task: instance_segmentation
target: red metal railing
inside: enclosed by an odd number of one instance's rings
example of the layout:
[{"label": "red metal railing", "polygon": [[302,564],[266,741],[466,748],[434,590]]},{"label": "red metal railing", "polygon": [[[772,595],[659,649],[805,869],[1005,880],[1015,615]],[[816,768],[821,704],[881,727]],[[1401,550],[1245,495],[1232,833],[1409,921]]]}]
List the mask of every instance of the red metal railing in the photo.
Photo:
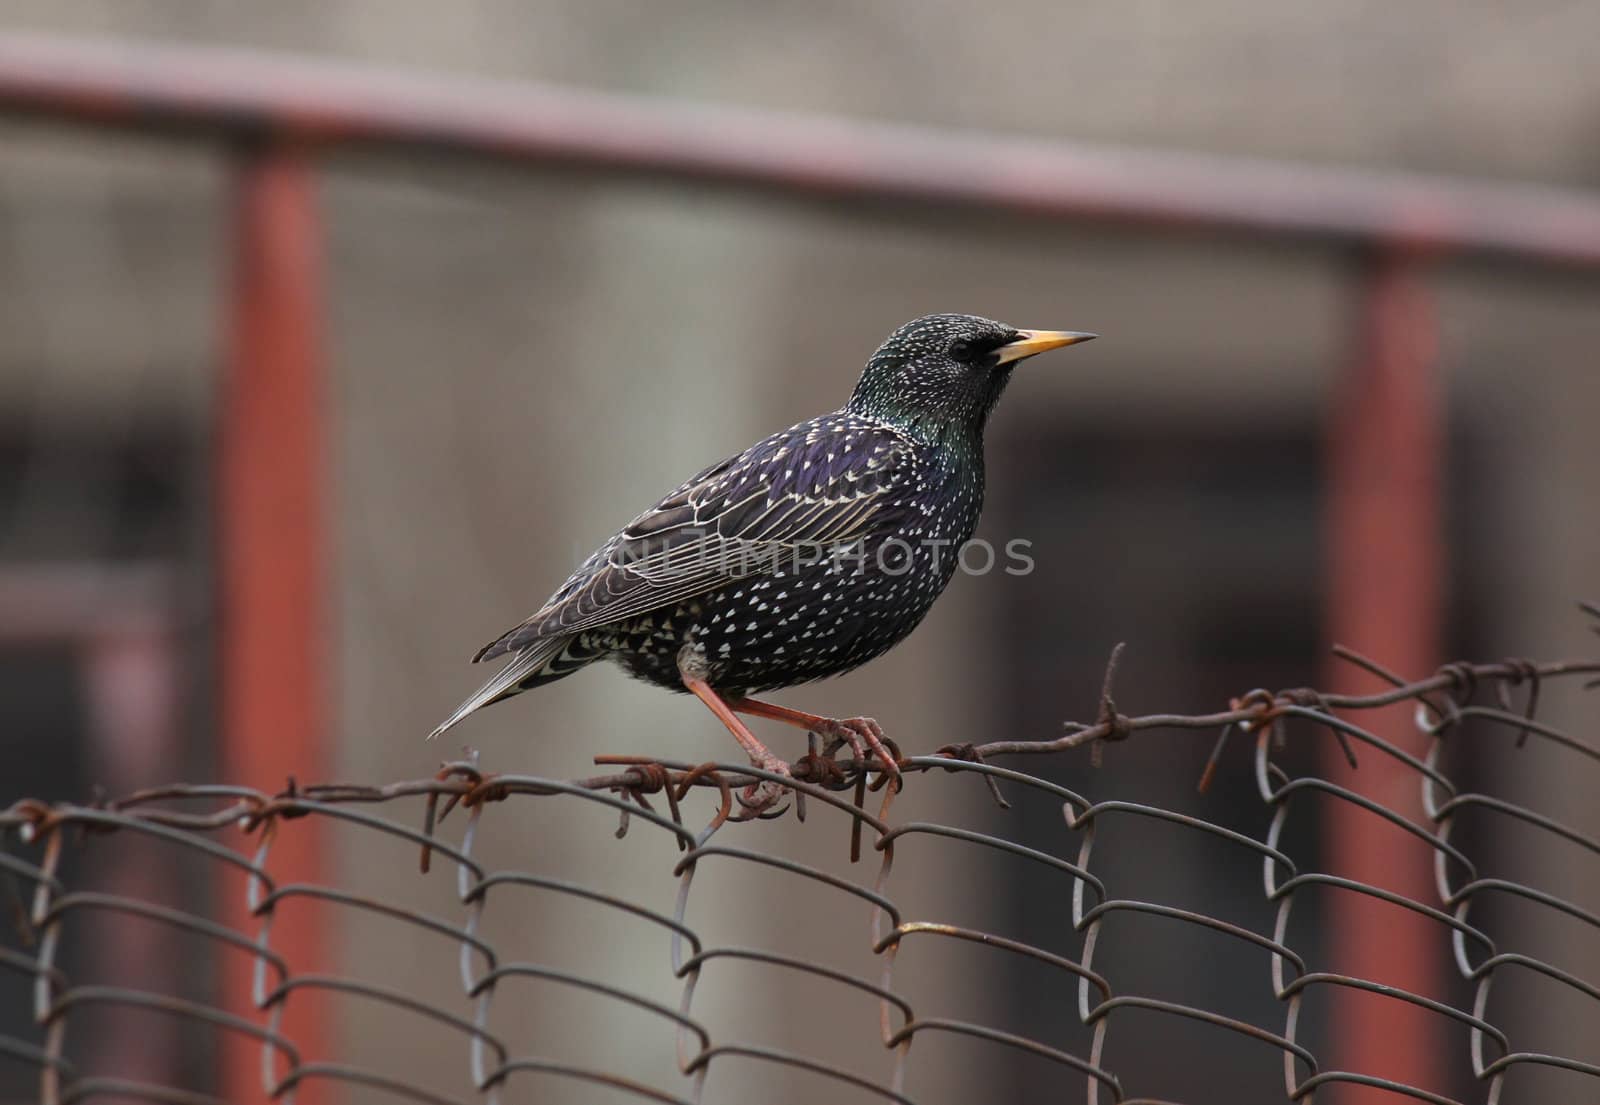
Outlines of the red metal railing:
[{"label": "red metal railing", "polygon": [[[234,219],[234,289],[227,368],[220,408],[218,502],[220,722],[225,744],[219,762],[225,780],[313,780],[329,777],[327,667],[333,651],[326,615],[324,569],[329,553],[323,515],[326,464],[323,443],[324,382],[321,349],[321,245],[312,169],[296,153],[261,145],[238,154]],[[310,834],[285,839],[274,846],[274,862],[294,882],[320,883],[329,875],[325,840]],[[330,942],[304,910],[285,914],[274,938],[312,969],[325,962]],[[236,1038],[224,1067],[226,1101],[246,1102],[260,1096],[260,1078],[246,1046]],[[285,1014],[286,1029],[316,1041],[324,1029],[319,1005],[289,1002]],[[251,990],[251,965],[235,956],[225,961],[223,985],[242,1009]],[[241,895],[230,894],[227,921],[246,931],[252,924]]]},{"label": "red metal railing", "polygon": [[[237,160],[236,280],[224,404],[219,502],[224,752],[228,781],[274,790],[286,777],[326,778],[324,604],[326,544],[319,503],[322,458],[319,245],[311,160],[318,151],[357,145],[657,178],[848,202],[891,200],[1035,217],[1313,240],[1365,249],[1357,342],[1329,425],[1329,628],[1412,675],[1435,667],[1443,554],[1439,528],[1441,409],[1434,373],[1434,317],[1418,265],[1445,252],[1494,254],[1551,264],[1600,268],[1600,197],[1556,189],[1087,146],[666,102],[535,85],[444,79],[233,51],[89,43],[13,33],[0,36],[0,113],[224,141]],[[1380,912],[1352,904],[1329,924],[1351,948],[1392,949],[1371,961],[1372,976],[1425,992],[1432,966]],[[1345,1043],[1397,1078],[1423,1085],[1437,1081],[1410,1027],[1375,1022],[1353,1009],[1339,1019]],[[314,881],[322,845],[309,829],[296,834],[297,854],[276,856],[290,881]],[[328,943],[305,925],[274,937],[280,951],[309,971]],[[225,1061],[227,1100],[255,1100],[260,1081],[244,1052]],[[1338,803],[1328,839],[1360,841],[1348,804]],[[1383,872],[1391,889],[1427,892],[1427,871]]]},{"label": "red metal railing", "polygon": [[1439,251],[1494,252],[1574,265],[1600,266],[1600,202],[1588,194],[1541,187],[1479,184],[1432,177],[955,133],[830,118],[699,106],[537,85],[423,76],[229,50],[90,44],[39,36],[0,33],[0,107],[127,128],[268,139],[280,146],[410,148],[493,159],[750,187],[770,193],[930,203],[1037,216],[1215,229]]}]

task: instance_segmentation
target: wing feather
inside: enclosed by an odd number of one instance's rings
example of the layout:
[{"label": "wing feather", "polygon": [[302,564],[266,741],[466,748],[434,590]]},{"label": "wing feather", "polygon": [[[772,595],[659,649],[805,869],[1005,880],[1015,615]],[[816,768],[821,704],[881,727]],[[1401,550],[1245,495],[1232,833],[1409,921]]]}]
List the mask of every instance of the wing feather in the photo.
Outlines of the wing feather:
[{"label": "wing feather", "polygon": [[591,556],[538,612],[482,650],[476,660],[529,648],[543,640],[581,632],[675,605],[733,582],[772,572],[810,546],[846,545],[865,535],[892,529],[904,518],[893,493],[907,477],[912,444],[893,428],[851,416],[833,416],[792,428],[698,474],[652,507]]}]

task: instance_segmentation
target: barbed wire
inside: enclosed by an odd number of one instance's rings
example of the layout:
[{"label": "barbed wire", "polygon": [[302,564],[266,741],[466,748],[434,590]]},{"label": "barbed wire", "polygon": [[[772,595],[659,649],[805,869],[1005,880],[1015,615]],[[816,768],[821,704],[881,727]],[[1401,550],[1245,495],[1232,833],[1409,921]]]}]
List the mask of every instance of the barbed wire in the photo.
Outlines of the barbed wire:
[{"label": "barbed wire", "polygon": [[[485,771],[474,756],[445,764],[434,777],[377,785],[296,785],[274,794],[232,785],[178,784],[85,804],[18,801],[0,813],[0,875],[11,901],[10,933],[0,939],[0,971],[29,981],[31,1036],[0,1035],[0,1059],[36,1070],[43,1105],[114,1095],[146,1101],[214,1105],[203,1090],[83,1073],[66,1054],[67,1024],[93,1007],[113,1005],[186,1019],[247,1039],[260,1049],[263,1097],[289,1103],[311,1081],[360,1085],[394,1100],[447,1103],[512,1101],[511,1080],[528,1073],[606,1087],[636,1100],[698,1104],[712,1065],[736,1059],[803,1071],[884,1101],[905,1102],[915,1040],[957,1035],[1034,1057],[1082,1080],[1086,1102],[1139,1103],[1140,1071],[1107,1065],[1109,1027],[1137,1009],[1264,1043],[1281,1057],[1285,1098],[1303,1102],[1331,1083],[1377,1087],[1410,1099],[1450,1105],[1442,1088],[1403,1084],[1370,1071],[1327,1069],[1303,1037],[1303,1002],[1318,988],[1357,990],[1420,1009],[1466,1034],[1471,1078],[1493,1105],[1517,1068],[1544,1066],[1600,1081],[1600,1063],[1524,1045],[1509,1024],[1490,1018],[1490,982],[1507,969],[1534,972],[1598,1003],[1600,986],[1528,949],[1504,950],[1478,916],[1478,901],[1504,894],[1583,922],[1593,939],[1600,917],[1542,886],[1485,875],[1450,830],[1467,809],[1488,809],[1600,855],[1600,840],[1534,809],[1458,786],[1441,768],[1441,751],[1470,724],[1596,767],[1600,751],[1540,717],[1541,689],[1553,681],[1600,676],[1600,660],[1449,664],[1427,678],[1407,681],[1347,649],[1340,654],[1394,686],[1370,695],[1251,690],[1214,714],[1125,716],[1111,697],[1121,646],[1110,659],[1095,719],[1048,740],[964,743],[898,761],[907,787],[931,786],[937,778],[973,776],[1008,808],[1005,792],[1058,805],[1075,849],[936,822],[893,820],[898,794],[878,763],[835,758],[815,746],[793,766],[793,782],[745,765],[597,756],[605,772],[574,781]],[[1212,782],[1233,731],[1255,738],[1250,767],[1268,825],[1259,838],[1159,805],[1089,798],[1053,781],[992,761],[1102,746],[1150,729],[1217,730],[1220,734],[1200,784]],[[848,1070],[836,1057],[722,1038],[696,1013],[694,995],[703,967],[719,959],[777,967],[877,1001],[887,1076]],[[875,980],[785,949],[714,945],[687,921],[696,872],[710,859],[765,867],[845,893],[866,912]],[[938,839],[1009,855],[1070,884],[1070,925],[1083,939],[1073,957],[997,932],[912,917],[897,899],[892,876],[897,849]],[[477,855],[488,812],[497,804],[558,796],[613,812],[619,838],[637,826],[674,842],[676,894],[668,905],[532,870],[491,868]],[[1063,977],[1076,993],[1076,1016],[1091,1033],[1087,1055],[974,1018],[923,1016],[896,983],[896,958],[903,944],[927,940],[977,943]],[[644,922],[665,936],[681,996],[676,1008],[617,978],[592,978],[554,963],[513,962],[484,935],[481,921],[491,894],[510,886],[591,902]],[[1458,973],[1473,990],[1470,1007],[1314,965],[1310,953],[1290,945],[1289,922],[1297,896],[1312,887],[1333,887],[1389,904],[1440,925]],[[1140,914],[1218,934],[1265,956],[1282,1024],[1263,1024],[1157,995],[1120,991],[1096,963],[1103,928]],[[272,945],[273,918],[293,899],[392,918],[443,936],[457,948],[463,1012],[368,979],[302,972]],[[660,1085],[549,1055],[519,1053],[496,1027],[497,989],[517,977],[555,982],[656,1016],[676,1034],[677,1071]],[[1097,839],[1129,818],[1149,819],[1220,842],[1262,868],[1262,895],[1275,912],[1271,932],[1262,932],[1170,902],[1119,896],[1095,868]],[[64,930],[90,910],[155,923],[251,958],[251,1016],[188,997],[69,979],[59,962]],[[351,994],[420,1016],[460,1036],[466,1055],[460,1092],[447,1094],[350,1063],[313,1060],[285,1028],[283,1011],[290,993]],[[415,846],[423,873],[439,862],[454,868],[457,915],[448,917],[340,887],[281,882],[270,869],[274,843],[313,816]],[[251,932],[204,914],[93,888],[75,889],[63,873],[64,854],[110,833],[134,834],[243,874]],[[1285,845],[1284,826],[1300,796],[1313,794],[1353,804],[1394,826],[1434,856],[1436,901],[1425,901],[1317,868]],[[876,864],[831,870],[729,840],[738,788],[765,778],[791,784],[798,816],[820,807],[849,820],[852,863],[875,854]],[[1420,785],[1425,821],[1315,774],[1292,774],[1280,756],[1291,721],[1334,736],[1353,766],[1357,749]],[[1364,712],[1409,701],[1425,752],[1414,754],[1352,719]],[[419,826],[381,815],[386,806],[411,797],[424,803]],[[439,826],[459,808],[466,816],[458,845],[439,837]],[[245,853],[218,839],[226,829],[241,829],[255,845]],[[714,799],[702,820],[696,793]]]}]

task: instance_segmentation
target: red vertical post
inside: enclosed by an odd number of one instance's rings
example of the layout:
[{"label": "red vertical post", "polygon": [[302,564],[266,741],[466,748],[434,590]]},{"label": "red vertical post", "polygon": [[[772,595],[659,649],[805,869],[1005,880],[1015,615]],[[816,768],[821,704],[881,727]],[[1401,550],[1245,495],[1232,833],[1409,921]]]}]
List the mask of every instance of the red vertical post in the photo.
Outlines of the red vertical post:
[{"label": "red vertical post", "polygon": [[[1441,391],[1436,375],[1437,335],[1435,310],[1414,257],[1393,253],[1369,257],[1361,273],[1357,354],[1337,386],[1330,425],[1326,525],[1328,565],[1326,624],[1330,637],[1409,677],[1437,668],[1445,563],[1441,503],[1444,438]],[[1349,891],[1328,891],[1329,968],[1442,999],[1446,969],[1435,921]],[[1400,1001],[1332,987],[1330,1069],[1358,1070],[1438,1092],[1445,1091],[1444,1028],[1437,1016]],[[1329,798],[1323,828],[1328,870],[1435,904],[1430,854],[1419,842],[1350,803]],[[1353,772],[1329,739],[1321,767],[1327,776],[1425,825],[1417,774],[1388,757],[1368,749]],[[1365,720],[1378,735],[1414,753],[1423,751],[1408,706],[1396,706]],[[1336,692],[1374,689],[1370,678],[1336,659],[1324,683]],[[1333,1102],[1391,1100],[1386,1091],[1346,1086],[1326,1091]]]},{"label": "red vertical post", "polygon": [[[221,773],[225,781],[277,792],[292,778],[306,783],[327,778],[325,558],[328,548],[324,527],[323,365],[320,346],[322,281],[320,229],[312,170],[301,151],[268,144],[243,151],[237,167],[233,232],[234,265],[227,370],[221,394],[217,515],[220,601]],[[277,883],[318,882],[326,857],[316,818],[279,824],[268,865]],[[306,912],[284,907],[274,919],[271,944],[296,973],[317,971],[331,942]],[[259,1045],[236,1036],[219,1054],[221,1097],[234,1103],[264,1101]],[[311,1057],[323,1051],[321,1009],[289,1000],[283,1030]],[[244,956],[227,956],[222,980],[227,1008],[260,1021],[250,998],[250,963]],[[241,885],[227,886],[222,907],[230,924],[252,934],[258,922],[248,914]],[[296,1094],[301,1105],[311,1101],[315,1087],[305,1086]]]}]

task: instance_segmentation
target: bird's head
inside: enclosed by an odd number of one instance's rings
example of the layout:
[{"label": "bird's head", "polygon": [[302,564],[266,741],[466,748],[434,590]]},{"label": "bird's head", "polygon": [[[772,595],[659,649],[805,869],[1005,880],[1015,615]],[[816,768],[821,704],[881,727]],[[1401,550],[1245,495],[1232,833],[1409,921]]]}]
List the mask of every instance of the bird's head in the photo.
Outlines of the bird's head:
[{"label": "bird's head", "polygon": [[933,314],[908,322],[891,334],[870,359],[847,405],[847,410],[879,418],[928,438],[941,438],[964,431],[980,433],[1018,362],[1041,352],[1094,338],[1094,334],[1064,331],[1025,330],[985,318],[962,314]]}]

